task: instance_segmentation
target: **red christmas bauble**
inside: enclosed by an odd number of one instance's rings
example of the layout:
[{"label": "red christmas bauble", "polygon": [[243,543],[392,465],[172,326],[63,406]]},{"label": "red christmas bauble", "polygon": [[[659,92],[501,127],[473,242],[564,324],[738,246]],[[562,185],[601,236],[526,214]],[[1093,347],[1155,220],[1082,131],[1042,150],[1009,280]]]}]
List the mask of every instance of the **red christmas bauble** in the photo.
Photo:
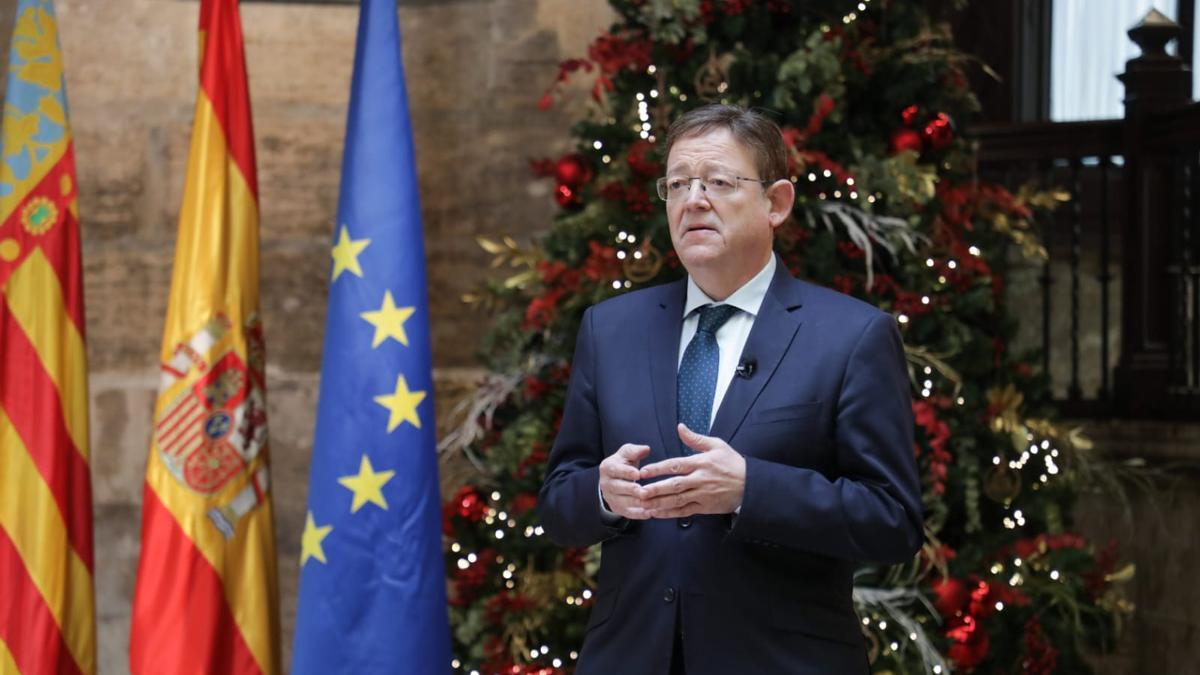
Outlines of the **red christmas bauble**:
[{"label": "red christmas bauble", "polygon": [[627,162],[629,166],[635,173],[648,177],[655,177],[660,174],[661,169],[659,164],[653,161],[648,157],[648,153],[653,149],[653,145],[648,141],[643,139],[633,143],[630,147],[627,156]]},{"label": "red christmas bauble", "polygon": [[937,579],[931,585],[931,589],[936,597],[933,604],[943,617],[950,618],[954,616],[966,606],[970,599],[970,591],[962,580],[951,577]]},{"label": "red christmas bauble", "polygon": [[905,126],[912,126],[915,122],[919,114],[920,110],[917,105],[913,104],[908,106],[901,111],[901,120]]},{"label": "red christmas bauble", "polygon": [[583,157],[577,154],[571,154],[560,157],[555,164],[555,177],[558,183],[573,188],[578,188],[592,179],[592,168]]},{"label": "red christmas bauble", "polygon": [[953,141],[954,135],[952,122],[949,116],[944,113],[938,113],[935,117],[927,123],[923,130],[922,134],[929,147],[935,151],[940,151],[944,149]]},{"label": "red christmas bauble", "polygon": [[906,128],[901,128],[894,131],[891,137],[889,146],[891,154],[895,154],[907,150],[911,150],[919,154],[923,148],[923,142],[921,134],[914,130]]}]

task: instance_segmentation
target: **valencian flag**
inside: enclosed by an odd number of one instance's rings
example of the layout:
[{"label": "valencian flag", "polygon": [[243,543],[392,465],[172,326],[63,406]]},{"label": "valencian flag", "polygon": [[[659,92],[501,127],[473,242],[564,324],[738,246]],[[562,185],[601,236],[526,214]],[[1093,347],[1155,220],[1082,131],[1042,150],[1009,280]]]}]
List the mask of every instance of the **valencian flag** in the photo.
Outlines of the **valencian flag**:
[{"label": "valencian flag", "polygon": [[144,485],[140,559],[132,611],[130,669],[135,675],[173,673],[275,673],[280,671],[278,597],[268,462],[263,339],[259,313],[258,197],[250,106],[237,0],[202,0],[200,7],[200,78],[161,355],[159,390]]},{"label": "valencian flag", "polygon": [[332,257],[322,370],[306,519],[302,537],[300,585],[292,665],[294,673],[433,673],[450,671],[450,650],[441,537],[427,288],[418,191],[395,0],[362,0]]},{"label": "valencian flag", "polygon": [[95,636],[91,490],[90,486],[84,308],[81,279],[80,238],[73,152],[54,9],[51,0],[19,0],[12,39],[0,145],[0,463],[0,673],[95,673]]}]

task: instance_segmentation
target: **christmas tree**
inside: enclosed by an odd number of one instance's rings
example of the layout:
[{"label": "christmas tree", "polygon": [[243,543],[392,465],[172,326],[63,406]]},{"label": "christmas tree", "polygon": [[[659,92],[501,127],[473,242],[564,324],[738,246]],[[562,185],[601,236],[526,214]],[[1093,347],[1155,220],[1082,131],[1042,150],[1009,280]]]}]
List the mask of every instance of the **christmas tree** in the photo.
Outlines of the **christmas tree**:
[{"label": "christmas tree", "polygon": [[534,507],[561,412],[579,320],[585,307],[617,294],[681,277],[653,182],[663,174],[661,140],[671,119],[692,107],[716,100],[766,110],[783,128],[798,196],[792,220],[776,235],[776,250],[795,275],[863,299],[894,315],[906,343],[916,422],[914,450],[925,490],[926,544],[911,564],[861,569],[854,595],[876,672],[1079,672],[1088,670],[1085,653],[1109,647],[1126,606],[1116,584],[1123,576],[1111,546],[1099,548],[1072,532],[1071,506],[1091,473],[1083,435],[1054,423],[1047,379],[1034,354],[1019,354],[1008,348],[1016,327],[1004,294],[1003,265],[1010,251],[1034,258],[1045,255],[1031,228],[1035,210],[1053,208],[1064,195],[986,185],[976,177],[973,144],[961,132],[978,108],[963,72],[970,59],[955,49],[948,30],[912,0],[863,0],[857,3],[803,0],[611,0],[619,21],[592,43],[586,57],[562,62],[558,79],[538,102],[543,109],[557,104],[570,77],[591,83],[590,114],[573,128],[578,150],[562,157],[531,162],[534,172],[554,180],[561,213],[545,236],[527,248],[504,236],[480,241],[510,273],[465,298],[496,318],[480,349],[491,375],[464,409],[465,422],[443,444],[468,455],[479,472],[444,505],[444,522],[456,669],[486,673],[570,673],[584,637],[599,550],[561,550],[541,534]]}]

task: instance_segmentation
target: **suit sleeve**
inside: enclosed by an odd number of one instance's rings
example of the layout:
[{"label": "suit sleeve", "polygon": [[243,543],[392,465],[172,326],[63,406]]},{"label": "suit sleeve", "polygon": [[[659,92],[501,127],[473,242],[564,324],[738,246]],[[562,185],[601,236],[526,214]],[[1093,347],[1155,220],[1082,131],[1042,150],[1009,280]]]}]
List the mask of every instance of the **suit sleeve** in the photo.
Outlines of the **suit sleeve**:
[{"label": "suit sleeve", "polygon": [[595,390],[596,357],[593,345],[593,310],[588,308],[583,317],[578,334],[561,426],[549,456],[546,476],[539,494],[538,506],[541,523],[550,539],[561,546],[589,546],[619,534],[629,523],[625,518],[611,523],[603,519],[599,495],[599,465],[605,456],[602,444],[600,423]]},{"label": "suit sleeve", "polygon": [[746,456],[746,483],[741,512],[734,521],[730,534],[741,538],[846,559],[887,563],[907,562],[919,548],[924,534],[920,486],[913,450],[913,420],[910,391],[901,339],[891,316],[883,313],[868,323],[851,353],[836,400],[835,447],[838,474],[830,478],[814,470],[774,463]]}]

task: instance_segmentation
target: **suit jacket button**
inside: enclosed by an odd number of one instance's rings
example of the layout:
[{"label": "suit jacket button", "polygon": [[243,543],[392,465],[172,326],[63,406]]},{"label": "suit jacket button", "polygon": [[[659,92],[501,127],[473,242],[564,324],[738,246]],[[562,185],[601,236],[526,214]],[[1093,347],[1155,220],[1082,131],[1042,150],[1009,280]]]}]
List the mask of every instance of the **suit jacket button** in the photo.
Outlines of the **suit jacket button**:
[{"label": "suit jacket button", "polygon": [[684,529],[689,528],[692,524],[692,519],[689,517],[685,517],[677,520],[678,527]]},{"label": "suit jacket button", "polygon": [[676,596],[676,592],[674,588],[668,587],[665,591],[663,596],[664,602],[669,603],[673,602]]}]

